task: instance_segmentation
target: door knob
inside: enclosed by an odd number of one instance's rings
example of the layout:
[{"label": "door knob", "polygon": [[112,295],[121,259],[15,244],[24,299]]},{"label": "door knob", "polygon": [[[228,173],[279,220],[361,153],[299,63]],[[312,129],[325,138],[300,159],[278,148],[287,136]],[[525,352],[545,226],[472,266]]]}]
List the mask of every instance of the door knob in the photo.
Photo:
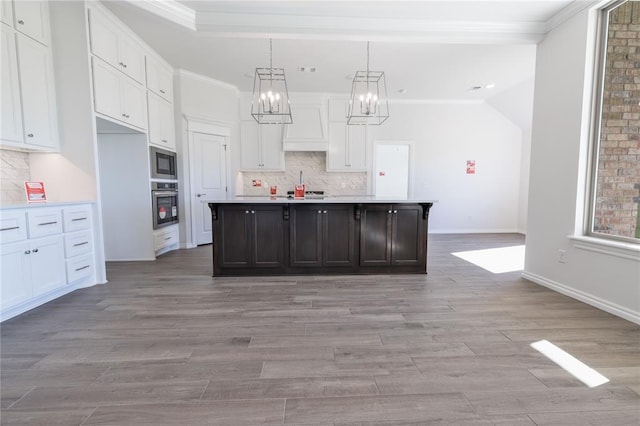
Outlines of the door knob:
[{"label": "door knob", "polygon": [[206,193],[196,193],[197,198],[198,197],[203,197],[201,196],[206,195]]}]

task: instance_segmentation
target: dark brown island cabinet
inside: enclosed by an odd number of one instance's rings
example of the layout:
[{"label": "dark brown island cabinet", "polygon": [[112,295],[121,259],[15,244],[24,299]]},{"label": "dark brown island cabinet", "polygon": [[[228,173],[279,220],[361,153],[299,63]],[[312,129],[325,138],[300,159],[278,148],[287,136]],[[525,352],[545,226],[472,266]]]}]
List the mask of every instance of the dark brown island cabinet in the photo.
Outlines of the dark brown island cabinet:
[{"label": "dark brown island cabinet", "polygon": [[251,276],[266,275],[427,273],[428,216],[433,202],[412,201],[394,202],[334,202],[311,200],[285,200],[263,198],[208,202],[212,215],[213,243],[213,276]]}]

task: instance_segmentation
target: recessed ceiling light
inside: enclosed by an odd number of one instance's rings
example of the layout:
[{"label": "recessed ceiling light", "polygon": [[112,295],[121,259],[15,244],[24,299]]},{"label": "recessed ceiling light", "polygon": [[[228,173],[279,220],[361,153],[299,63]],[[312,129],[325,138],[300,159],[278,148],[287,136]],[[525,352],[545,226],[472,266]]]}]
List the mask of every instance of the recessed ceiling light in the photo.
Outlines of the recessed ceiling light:
[{"label": "recessed ceiling light", "polygon": [[488,84],[484,87],[487,89],[492,89],[496,86],[495,85],[494,83],[489,83],[491,84]]},{"label": "recessed ceiling light", "polygon": [[398,88],[397,93],[402,94],[408,93],[407,92],[407,90],[403,88],[401,89],[399,89]]},{"label": "recessed ceiling light", "polygon": [[299,72],[309,73],[313,73],[317,72],[317,67],[313,66],[301,66],[297,68]]}]

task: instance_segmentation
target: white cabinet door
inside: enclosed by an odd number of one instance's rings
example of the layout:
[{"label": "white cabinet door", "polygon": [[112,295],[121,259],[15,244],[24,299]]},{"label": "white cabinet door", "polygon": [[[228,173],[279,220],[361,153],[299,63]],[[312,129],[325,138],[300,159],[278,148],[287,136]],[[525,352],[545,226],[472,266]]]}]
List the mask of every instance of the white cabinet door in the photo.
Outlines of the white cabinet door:
[{"label": "white cabinet door", "polygon": [[260,150],[262,158],[262,165],[261,170],[280,171],[284,170],[284,154],[282,150],[283,132],[283,125],[259,125],[260,135]]},{"label": "white cabinet door", "polygon": [[[19,143],[23,142],[23,134],[19,79],[15,38],[13,31],[2,24],[1,33],[1,44],[0,48],[1,60],[1,88],[0,92],[1,100],[1,114],[0,139],[13,142]],[[10,2],[2,1],[3,5]]]},{"label": "white cabinet door", "polygon": [[123,72],[141,84],[145,84],[145,56],[143,48],[135,41],[123,35],[121,35],[119,39],[119,56]]},{"label": "white cabinet door", "polygon": [[92,53],[122,72],[139,82],[144,84],[145,64],[144,51],[140,45],[132,39],[119,27],[100,12],[94,9],[90,9],[89,14],[90,36],[90,45]]},{"label": "white cabinet door", "polygon": [[125,121],[132,125],[143,129],[147,129],[146,101],[144,88],[133,81],[125,77],[120,77],[121,89],[121,97],[124,111],[126,116]]},{"label": "white cabinet door", "polygon": [[28,257],[30,252],[28,243],[25,241],[20,243],[8,244],[0,246],[0,263],[3,265],[0,269],[0,307],[2,309],[13,306],[31,297],[32,291],[30,282]]},{"label": "white cabinet door", "polygon": [[93,9],[89,9],[90,43],[91,52],[116,68],[121,69],[118,57],[118,35],[117,28],[107,19],[101,14]]},{"label": "white cabinet door", "polygon": [[93,68],[94,102],[95,111],[115,119],[146,130],[146,116],[145,93],[144,88],[99,60],[93,58]]},{"label": "white cabinet door", "polygon": [[327,171],[366,171],[366,152],[367,148],[366,137],[366,126],[352,126],[341,123],[334,122],[329,124],[329,150],[327,156]]},{"label": "white cabinet door", "polygon": [[30,241],[30,252],[29,257],[33,292],[33,296],[37,296],[62,287],[66,284],[66,271],[65,266],[63,237],[60,235],[51,237]]},{"label": "white cabinet door", "polygon": [[8,25],[13,26],[13,2],[10,0],[0,0],[0,21]]},{"label": "white cabinet door", "polygon": [[170,102],[173,102],[173,70],[163,65],[159,60],[147,55],[146,60],[147,88]]},{"label": "white cabinet door", "polygon": [[175,143],[173,119],[173,105],[153,93],[148,92],[149,135],[149,140],[151,144],[174,151],[176,147]]},{"label": "white cabinet door", "polygon": [[24,140],[26,144],[46,148],[57,149],[58,145],[57,124],[52,62],[49,49],[27,37],[17,34],[18,58],[20,73],[20,85],[22,96],[22,110],[25,136]]},{"label": "white cabinet door", "polygon": [[19,31],[37,41],[46,45],[50,45],[50,40],[48,1],[30,1],[18,0],[14,2],[15,28]]},{"label": "white cabinet door", "polygon": [[120,91],[120,77],[116,71],[110,68],[105,64],[100,61],[93,58],[93,77],[94,99],[94,105],[95,111],[121,121],[126,118],[121,106]]}]

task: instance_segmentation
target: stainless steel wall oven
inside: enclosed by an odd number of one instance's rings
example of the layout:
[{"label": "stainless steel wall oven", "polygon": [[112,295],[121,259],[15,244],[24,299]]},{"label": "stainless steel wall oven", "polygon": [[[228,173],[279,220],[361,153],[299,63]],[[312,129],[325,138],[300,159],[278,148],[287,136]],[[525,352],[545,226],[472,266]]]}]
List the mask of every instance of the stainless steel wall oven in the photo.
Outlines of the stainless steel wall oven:
[{"label": "stainless steel wall oven", "polygon": [[169,182],[152,182],[152,200],[153,222],[153,229],[156,229],[174,224],[179,223],[179,216],[178,209],[179,205],[177,183]]}]

